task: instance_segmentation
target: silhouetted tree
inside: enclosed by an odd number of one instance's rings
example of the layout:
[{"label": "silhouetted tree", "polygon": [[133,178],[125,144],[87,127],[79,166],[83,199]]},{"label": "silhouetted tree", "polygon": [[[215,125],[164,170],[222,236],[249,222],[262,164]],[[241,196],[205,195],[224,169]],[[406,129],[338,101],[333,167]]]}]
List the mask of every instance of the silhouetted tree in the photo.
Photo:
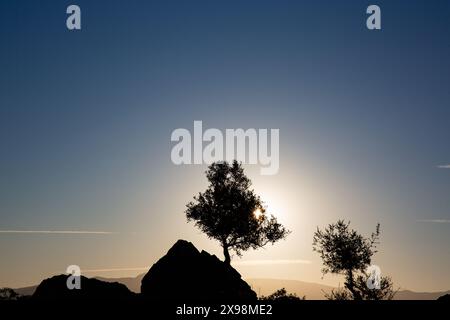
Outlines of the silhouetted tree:
[{"label": "silhouetted tree", "polygon": [[388,277],[380,277],[380,289],[370,289],[366,283],[370,276],[365,272],[371,263],[371,258],[376,252],[376,246],[378,243],[381,225],[377,224],[376,231],[367,238],[361,235],[354,230],[349,228],[350,222],[346,223],[341,219],[337,223],[331,224],[323,230],[317,229],[313,238],[313,250],[319,253],[323,261],[324,267],[321,271],[324,275],[328,273],[337,274],[341,274],[345,276],[345,288],[334,290],[327,297],[328,299],[339,300],[371,300],[392,299],[395,294],[393,287],[392,280]]},{"label": "silhouetted tree", "polygon": [[234,251],[239,257],[243,251],[251,248],[256,249],[285,238],[289,232],[277,220],[274,216],[267,216],[260,197],[255,194],[251,188],[251,182],[244,173],[241,163],[233,160],[233,163],[219,162],[211,164],[206,172],[209,185],[206,191],[193,198],[195,201],[187,204],[186,214],[188,221],[194,220],[196,226],[202,230],[208,237],[218,240],[223,248],[225,263],[230,264],[230,250]]}]

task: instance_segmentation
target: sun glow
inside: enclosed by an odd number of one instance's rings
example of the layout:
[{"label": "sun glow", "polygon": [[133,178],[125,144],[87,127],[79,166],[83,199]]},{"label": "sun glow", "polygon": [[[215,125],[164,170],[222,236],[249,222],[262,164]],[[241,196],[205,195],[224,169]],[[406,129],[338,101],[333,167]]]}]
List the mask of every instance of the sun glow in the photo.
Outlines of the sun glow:
[{"label": "sun glow", "polygon": [[288,195],[289,191],[285,191],[277,190],[273,188],[268,189],[261,188],[259,194],[263,202],[264,207],[266,216],[270,217],[272,215],[281,221],[284,221],[289,218],[289,214],[294,206],[291,199]]},{"label": "sun glow", "polygon": [[253,213],[256,219],[259,219],[263,214],[261,210],[261,208],[260,210],[259,208],[255,210],[254,213]]}]

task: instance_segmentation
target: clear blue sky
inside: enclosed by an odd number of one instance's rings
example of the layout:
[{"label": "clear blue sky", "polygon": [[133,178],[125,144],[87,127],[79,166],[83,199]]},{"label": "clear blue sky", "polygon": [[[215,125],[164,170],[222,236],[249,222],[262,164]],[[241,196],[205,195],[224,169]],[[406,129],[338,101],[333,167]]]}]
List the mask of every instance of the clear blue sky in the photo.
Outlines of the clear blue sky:
[{"label": "clear blue sky", "polygon": [[[191,240],[199,247],[220,254],[220,249],[184,220],[184,204],[205,187],[204,166],[174,166],[170,160],[170,133],[176,128],[192,128],[193,120],[202,120],[207,128],[280,128],[280,170],[277,176],[259,176],[257,168],[247,167],[256,192],[261,194],[293,233],[288,240],[262,251],[248,253],[243,259],[264,260],[304,259],[310,261],[269,270],[262,266],[242,267],[243,276],[290,278],[316,282],[336,280],[320,278],[320,261],[310,248],[314,229],[341,218],[349,219],[355,227],[368,235],[379,221],[382,229],[381,246],[375,262],[401,286],[418,290],[450,289],[450,222],[450,168],[440,167],[450,164],[450,1],[439,1],[40,1],[1,1],[0,6],[0,230],[77,230],[114,232],[109,234],[46,234],[0,233],[0,285],[18,286],[34,283],[46,276],[63,272],[68,264],[78,264],[87,269],[144,267],[153,264],[179,237]],[[75,2],[82,10],[82,31],[70,32],[65,27],[66,7]],[[377,3],[382,9],[382,31],[368,31],[365,25],[367,5]]]}]

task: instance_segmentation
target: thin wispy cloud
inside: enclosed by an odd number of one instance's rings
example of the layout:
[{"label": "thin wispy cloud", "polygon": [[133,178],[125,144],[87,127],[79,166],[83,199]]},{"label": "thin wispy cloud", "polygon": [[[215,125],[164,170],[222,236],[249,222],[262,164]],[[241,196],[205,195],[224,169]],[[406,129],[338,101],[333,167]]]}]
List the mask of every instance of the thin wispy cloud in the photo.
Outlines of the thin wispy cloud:
[{"label": "thin wispy cloud", "polygon": [[96,231],[76,230],[0,230],[0,234],[76,234],[83,235],[96,234],[100,235],[115,234],[115,232],[105,231]]},{"label": "thin wispy cloud", "polygon": [[416,221],[420,222],[435,223],[450,223],[450,219],[419,219]]},{"label": "thin wispy cloud", "polygon": [[267,260],[252,260],[240,261],[232,262],[233,265],[248,266],[269,265],[276,265],[295,264],[311,264],[312,262],[308,260],[296,259],[284,259],[286,260],[280,259],[271,259]]},{"label": "thin wispy cloud", "polygon": [[445,164],[447,165],[438,165],[437,168],[442,169],[450,169],[450,164]]}]

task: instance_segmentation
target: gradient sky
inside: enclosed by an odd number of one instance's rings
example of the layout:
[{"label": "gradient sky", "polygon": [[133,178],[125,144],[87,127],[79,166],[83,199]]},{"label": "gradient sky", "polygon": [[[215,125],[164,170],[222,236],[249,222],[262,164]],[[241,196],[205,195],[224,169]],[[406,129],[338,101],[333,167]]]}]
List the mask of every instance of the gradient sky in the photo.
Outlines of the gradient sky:
[{"label": "gradient sky", "polygon": [[[136,275],[155,262],[179,238],[190,240],[198,247],[223,257],[217,243],[209,240],[184,218],[185,204],[207,186],[203,165],[174,166],[170,159],[170,133],[177,128],[192,129],[194,120],[202,120],[205,128],[280,128],[280,170],[276,176],[260,176],[258,166],[245,166],[255,190],[281,222],[293,232],[286,240],[258,251],[248,251],[235,267],[246,277],[285,278],[328,284],[343,282],[340,277],[326,276],[321,280],[321,262],[311,245],[314,230],[342,218],[351,221],[353,227],[368,235],[381,222],[381,244],[373,262],[401,288],[425,291],[450,289],[450,166],[450,59],[450,1],[79,1],[15,1],[0,2],[0,286],[18,287],[37,283],[44,277],[63,272],[69,264],[78,264],[91,275],[113,276]],[[70,32],[65,27],[66,7],[75,2],[82,10],[82,31]],[[382,31],[366,30],[366,6],[377,3],[382,9]],[[50,232],[43,231],[88,231],[92,233]]]}]

